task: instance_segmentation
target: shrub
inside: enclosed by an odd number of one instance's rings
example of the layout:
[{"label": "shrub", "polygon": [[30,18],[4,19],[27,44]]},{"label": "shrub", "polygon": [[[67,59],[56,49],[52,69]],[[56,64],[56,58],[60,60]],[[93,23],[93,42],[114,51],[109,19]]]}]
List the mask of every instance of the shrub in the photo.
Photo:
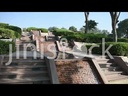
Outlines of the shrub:
[{"label": "shrub", "polygon": [[12,52],[15,52],[16,48],[15,50],[15,43],[13,42],[8,41],[4,41],[0,40],[0,54],[8,54],[9,52],[9,44],[12,44]]},{"label": "shrub", "polygon": [[15,38],[16,36],[15,37],[15,32],[13,30],[2,28],[0,28],[0,38],[4,39]]},{"label": "shrub", "polygon": [[85,37],[86,41],[84,42],[91,43],[98,43],[102,42],[102,38],[106,38],[105,39],[108,37],[104,34],[99,34],[89,33],[85,35]]},{"label": "shrub", "polygon": [[53,32],[54,35],[59,36],[66,36],[73,35],[75,33],[70,30],[64,29],[55,29]]},{"label": "shrub", "polygon": [[128,42],[128,38],[118,38],[118,42]]},{"label": "shrub", "polygon": [[[13,31],[15,36],[15,38],[20,38],[21,36],[22,31],[20,27],[14,26],[4,23],[0,23],[0,28],[8,29]],[[6,34],[6,33],[5,32],[5,34]],[[12,37],[12,36],[11,35],[11,37]]]},{"label": "shrub", "polygon": [[[128,38],[118,38],[118,40],[116,41],[121,42],[128,42]],[[104,40],[107,42],[113,42],[113,38],[109,37],[108,37]]]},{"label": "shrub", "polygon": [[10,25],[11,26],[4,27],[12,30],[13,30],[16,38],[20,38],[22,33],[21,27],[20,29],[19,27]]},{"label": "shrub", "polygon": [[93,43],[98,43],[102,42],[102,38],[105,38],[106,40],[107,36],[103,34],[99,34],[87,33],[89,34],[81,33],[75,33],[75,31],[73,35],[63,36],[69,40],[74,40],[80,42]]},{"label": "shrub", "polygon": [[25,30],[29,32],[32,30],[39,30],[35,27],[29,27]]},{"label": "shrub", "polygon": [[6,27],[10,25],[6,23],[0,23],[0,27]]},{"label": "shrub", "polygon": [[105,38],[105,41],[108,42],[113,42],[113,38],[112,38],[108,36],[109,37]]},{"label": "shrub", "polygon": [[[120,42],[115,42],[117,43],[113,42],[106,42],[105,45],[105,50],[104,51],[108,48],[110,44],[114,45],[109,49],[109,51],[111,55],[124,56],[128,55],[128,43]],[[102,54],[102,44],[101,43],[97,44],[100,46],[98,47],[94,47],[92,50],[92,54]],[[87,49],[88,49],[93,45],[86,45]]]},{"label": "shrub", "polygon": [[41,30],[42,33],[48,33],[48,29],[44,28],[39,28],[36,30]]},{"label": "shrub", "polygon": [[85,34],[81,34],[75,33],[73,35],[63,36],[65,38],[70,41],[70,40],[74,40],[80,42],[84,42],[85,40]]},{"label": "shrub", "polygon": [[40,31],[44,33],[47,33],[48,31],[48,29],[44,28],[39,28],[33,27],[29,27],[25,30],[29,32],[32,30],[39,31]]}]

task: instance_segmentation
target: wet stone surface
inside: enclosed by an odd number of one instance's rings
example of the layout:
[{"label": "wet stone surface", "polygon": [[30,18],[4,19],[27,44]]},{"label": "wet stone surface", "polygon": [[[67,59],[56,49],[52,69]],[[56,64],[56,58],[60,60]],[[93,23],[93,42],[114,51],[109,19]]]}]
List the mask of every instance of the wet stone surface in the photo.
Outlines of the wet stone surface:
[{"label": "wet stone surface", "polygon": [[97,78],[96,74],[92,69],[90,66],[90,64],[86,61],[80,60],[76,60],[78,61],[56,61],[57,72],[60,84],[99,84],[99,82]]}]

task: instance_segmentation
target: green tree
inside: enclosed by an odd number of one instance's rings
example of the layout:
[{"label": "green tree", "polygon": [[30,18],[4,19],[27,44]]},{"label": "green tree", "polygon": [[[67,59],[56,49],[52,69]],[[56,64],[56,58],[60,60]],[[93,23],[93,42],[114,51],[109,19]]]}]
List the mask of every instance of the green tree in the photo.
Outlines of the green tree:
[{"label": "green tree", "polygon": [[118,22],[119,15],[120,17],[120,12],[110,12],[111,20],[112,29],[113,37],[113,41],[116,42],[117,42],[117,31],[116,26],[119,21]]},{"label": "green tree", "polygon": [[84,32],[85,32],[85,27],[81,27],[79,30],[79,31]]},{"label": "green tree", "polygon": [[128,19],[127,19],[120,21],[118,24],[117,33],[118,37],[123,37],[121,36],[126,35],[128,38]]},{"label": "green tree", "polygon": [[109,35],[109,34],[108,30],[101,30],[101,33],[108,35]]},{"label": "green tree", "polygon": [[56,29],[60,29],[58,28],[54,26],[55,27],[49,27],[48,30],[52,32],[56,30]]},{"label": "green tree", "polygon": [[[98,23],[96,22],[94,21],[96,20],[89,20],[88,23],[88,31],[95,29],[96,29],[96,27]],[[86,26],[82,26],[85,27],[86,30]]]},{"label": "green tree", "polygon": [[23,31],[26,32],[28,30],[25,28],[23,28]]},{"label": "green tree", "polygon": [[74,32],[77,32],[77,28],[73,26],[69,27],[69,31],[70,30]]},{"label": "green tree", "polygon": [[67,29],[63,27],[60,29],[64,29],[67,30]]},{"label": "green tree", "polygon": [[88,32],[88,33],[92,33],[97,34],[98,33],[102,33],[101,30],[96,27],[95,28],[91,28]]},{"label": "green tree", "polygon": [[89,20],[88,23],[88,28],[89,30],[94,29],[96,29],[96,27],[98,23],[96,22],[94,21],[96,20]]}]

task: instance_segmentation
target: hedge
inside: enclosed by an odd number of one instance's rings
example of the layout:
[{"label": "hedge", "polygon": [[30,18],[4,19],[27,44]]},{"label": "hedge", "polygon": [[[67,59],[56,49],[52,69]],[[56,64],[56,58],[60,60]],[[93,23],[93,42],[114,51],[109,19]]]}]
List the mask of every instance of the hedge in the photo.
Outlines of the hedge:
[{"label": "hedge", "polygon": [[[0,28],[9,29],[7,30],[12,30],[14,32],[13,36],[7,37],[2,37],[4,38],[8,38],[12,37],[19,38],[21,37],[22,31],[20,27],[14,26],[4,23],[0,23]],[[5,33],[6,35],[6,31],[4,31]],[[3,34],[3,31],[2,32]],[[8,35],[8,34],[7,33],[7,35]],[[15,36],[14,37],[14,35],[15,35]]]},{"label": "hedge", "polygon": [[26,29],[29,33],[31,30],[40,31],[43,33],[47,33],[48,31],[48,29],[44,28],[39,28],[33,27],[29,27]]},{"label": "hedge", "polygon": [[[94,43],[101,43],[102,42],[102,38],[105,38],[105,41],[108,42],[113,42],[113,38],[109,35],[113,35],[112,34],[108,35],[104,34],[97,33],[99,34],[94,33],[90,33],[86,34],[81,32],[74,32],[69,30],[63,29],[55,29],[53,32],[53,34],[57,36],[61,36],[68,39],[69,40],[74,40],[79,42]],[[118,38],[118,42],[128,42],[128,39],[126,38]]]},{"label": "hedge", "polygon": [[101,43],[102,42],[102,38],[106,38],[105,39],[108,37],[104,34],[98,34],[88,33],[90,34],[86,34],[85,37],[86,41],[84,42],[91,43]]},{"label": "hedge", "polygon": [[[117,41],[120,42],[128,42],[128,38],[118,38]],[[113,42],[113,38],[107,37],[105,41],[108,42]]]},{"label": "hedge", "polygon": [[[102,42],[102,38],[105,38],[105,41],[108,42],[113,42],[113,38],[108,37],[107,35],[101,34],[96,34],[90,33],[86,34],[82,33],[75,33],[72,35],[67,35],[66,37],[66,35],[62,37],[68,38],[66,39],[70,40],[74,40],[80,42],[93,43],[101,43]],[[128,42],[128,39],[126,38],[118,38],[118,42]]]},{"label": "hedge", "polygon": [[48,29],[44,28],[40,28],[36,29],[39,30],[43,33],[48,33]]},{"label": "hedge", "polygon": [[0,28],[0,38],[3,39],[15,38],[16,36],[15,37],[15,32],[13,30],[2,28]]},{"label": "hedge", "polygon": [[73,35],[75,33],[73,31],[65,29],[55,29],[53,32],[54,35],[59,36],[66,36]]},{"label": "hedge", "polygon": [[[105,50],[104,51],[108,48],[110,44],[114,45],[109,49],[109,51],[111,55],[122,56],[128,56],[128,43],[120,42],[106,42],[105,45]],[[100,54],[101,56],[102,52],[102,44],[100,43],[96,44],[100,46],[98,47],[94,47],[92,50],[92,54]],[[87,49],[88,49],[93,45],[86,45]]]},{"label": "hedge", "polygon": [[6,23],[0,23],[0,27],[6,27],[10,25]]},{"label": "hedge", "polygon": [[20,38],[22,33],[21,27],[20,29],[19,27],[10,25],[10,26],[5,27],[12,30],[16,33],[14,33],[16,38]]},{"label": "hedge", "polygon": [[9,44],[12,44],[12,52],[15,52],[16,51],[15,44],[14,42],[6,41],[4,41],[0,40],[0,54],[8,54],[9,52]]},{"label": "hedge", "polygon": [[90,33],[86,34],[82,33],[74,33],[73,35],[63,36],[64,37],[68,39],[69,40],[74,40],[80,42],[93,43],[98,43],[102,42],[102,38],[105,38],[106,40],[107,36],[103,34],[96,34]]},{"label": "hedge", "polygon": [[128,38],[118,38],[118,42],[128,42]]}]

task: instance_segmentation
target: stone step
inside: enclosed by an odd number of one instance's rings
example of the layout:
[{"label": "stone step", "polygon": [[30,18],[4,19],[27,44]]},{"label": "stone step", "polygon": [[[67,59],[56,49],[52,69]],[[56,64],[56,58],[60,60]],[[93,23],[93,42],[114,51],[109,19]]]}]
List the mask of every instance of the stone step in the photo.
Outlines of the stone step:
[{"label": "stone step", "polygon": [[95,59],[108,59],[108,56],[95,56]]},{"label": "stone step", "polygon": [[121,71],[123,70],[119,67],[111,67],[113,66],[107,68],[103,68],[101,69],[105,72],[108,71],[106,72],[111,71]]},{"label": "stone step", "polygon": [[120,71],[109,71],[105,73],[105,75],[109,75],[118,74],[122,74],[124,72]]},{"label": "stone step", "polygon": [[112,59],[102,58],[94,58],[98,61],[108,61]]},{"label": "stone step", "polygon": [[47,77],[42,77],[40,78],[31,78],[17,79],[2,79],[0,80],[0,84],[4,83],[4,84],[17,83],[23,83],[23,82],[27,83],[34,82],[45,81],[49,81],[51,79]]},{"label": "stone step", "polygon": [[[41,60],[34,59],[36,60],[32,59],[34,60],[24,59],[22,60],[18,59],[16,60],[12,60],[13,63],[22,62],[22,63],[27,62],[31,63],[29,62],[34,63],[41,62],[45,62],[43,59]],[[7,58],[6,61],[4,58],[3,62],[8,62]]]},{"label": "stone step", "polygon": [[0,71],[3,72],[18,71],[25,71],[23,70],[30,71],[44,71],[49,69],[46,67],[34,67],[32,68],[18,68],[20,69],[16,68],[1,68]]},{"label": "stone step", "polygon": [[49,76],[48,72],[44,71],[39,71],[35,72],[30,72],[24,73],[20,73],[16,74],[18,73],[6,72],[1,72],[0,77],[0,79],[19,79],[30,78],[34,78],[32,77],[36,78],[45,77],[49,77]]},{"label": "stone step", "polygon": [[126,78],[127,79],[122,79],[113,81],[109,81],[109,84],[128,84],[128,79]]},{"label": "stone step", "polygon": [[28,68],[26,69],[37,68],[42,68],[43,66],[43,68],[48,66],[44,65],[19,65],[17,66],[0,66],[0,69],[4,68],[5,69],[23,69]]},{"label": "stone step", "polygon": [[128,60],[128,57],[123,56],[125,57],[122,58]]},{"label": "stone step", "polygon": [[[40,57],[34,58],[33,56],[29,57],[31,56],[24,58],[23,56],[19,56],[19,58],[18,59],[14,56],[10,57],[12,58],[12,60],[27,60],[25,59],[30,60],[44,60],[44,58],[41,59]],[[4,57],[3,61],[4,60],[9,60],[9,57]]]},{"label": "stone step", "polygon": [[128,59],[128,57],[126,56],[122,56],[123,59]]},{"label": "stone step", "polygon": [[102,68],[106,68],[112,66],[112,63],[101,63],[98,65]]},{"label": "stone step", "polygon": [[98,63],[112,63],[114,61],[111,59],[96,59]]},{"label": "stone step", "polygon": [[24,75],[28,74],[26,75],[30,74],[28,75],[35,74],[44,74],[49,72],[45,71],[27,71],[23,70],[25,71],[17,71],[5,72],[0,72],[0,75],[23,75],[26,74]]},{"label": "stone step", "polygon": [[44,62],[12,62],[8,65],[4,64],[7,62],[3,62],[3,66],[23,66],[21,65],[26,66],[31,66],[44,65],[45,67],[46,63]]},{"label": "stone step", "polygon": [[46,80],[48,81],[42,81],[38,82],[37,80],[37,82],[33,82],[33,84],[51,84],[50,80]]},{"label": "stone step", "polygon": [[124,80],[122,79],[128,79],[128,75],[124,75],[117,74],[113,75],[108,75],[107,78],[109,82],[111,81],[122,80],[120,79]]},{"label": "stone step", "polygon": [[18,82],[20,83],[16,82],[7,83],[5,82],[1,82],[0,84],[33,84],[33,82]]}]

